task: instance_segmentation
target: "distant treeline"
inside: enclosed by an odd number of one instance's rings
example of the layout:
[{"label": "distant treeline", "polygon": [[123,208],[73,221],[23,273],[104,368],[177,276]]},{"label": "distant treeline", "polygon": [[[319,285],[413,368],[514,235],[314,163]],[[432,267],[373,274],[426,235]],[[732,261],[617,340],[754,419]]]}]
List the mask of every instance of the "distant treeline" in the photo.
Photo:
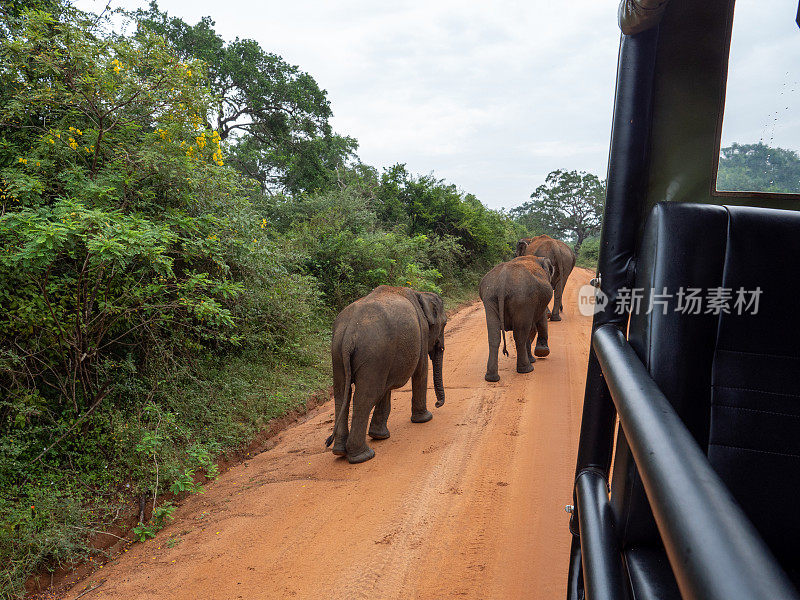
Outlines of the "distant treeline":
[{"label": "distant treeline", "polygon": [[785,193],[800,193],[800,158],[795,151],[768,146],[760,142],[755,144],[742,144],[736,143],[721,149],[716,186],[719,191],[747,191]]}]

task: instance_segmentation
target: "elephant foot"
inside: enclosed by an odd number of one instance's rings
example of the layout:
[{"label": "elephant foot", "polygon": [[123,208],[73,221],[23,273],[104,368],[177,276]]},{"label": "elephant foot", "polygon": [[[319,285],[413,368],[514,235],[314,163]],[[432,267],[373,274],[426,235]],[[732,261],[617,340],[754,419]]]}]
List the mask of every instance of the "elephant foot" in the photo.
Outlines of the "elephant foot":
[{"label": "elephant foot", "polygon": [[532,364],[529,364],[525,366],[517,366],[517,372],[523,374],[529,373],[535,370]]},{"label": "elephant foot", "polygon": [[550,354],[550,350],[548,346],[544,345],[540,346],[541,345],[537,345],[535,348],[534,352],[537,357],[546,357]]},{"label": "elephant foot", "polygon": [[347,455],[347,453],[344,440],[340,442],[334,442],[332,449],[332,453],[337,456],[343,456]]},{"label": "elephant foot", "polygon": [[491,374],[487,372],[485,376],[485,380],[489,382],[496,382],[500,381],[500,377],[499,374]]},{"label": "elephant foot", "polygon": [[368,433],[371,439],[376,440],[382,440],[390,438],[390,433],[387,427],[385,426],[381,428],[376,427],[375,429],[371,427]]},{"label": "elephant foot", "polygon": [[536,356],[529,354],[529,362],[534,363],[536,362]]},{"label": "elephant foot", "polygon": [[413,413],[412,411],[411,421],[415,423],[422,423],[430,421],[433,417],[432,413],[426,410],[426,411],[419,413]]},{"label": "elephant foot", "polygon": [[366,444],[364,449],[358,453],[353,455],[348,454],[348,460],[350,464],[356,464],[360,463],[365,462],[371,459],[375,456],[375,452],[368,446]]},{"label": "elephant foot", "polygon": [[550,316],[550,321],[561,321],[562,319],[560,315],[561,314],[553,313]]}]

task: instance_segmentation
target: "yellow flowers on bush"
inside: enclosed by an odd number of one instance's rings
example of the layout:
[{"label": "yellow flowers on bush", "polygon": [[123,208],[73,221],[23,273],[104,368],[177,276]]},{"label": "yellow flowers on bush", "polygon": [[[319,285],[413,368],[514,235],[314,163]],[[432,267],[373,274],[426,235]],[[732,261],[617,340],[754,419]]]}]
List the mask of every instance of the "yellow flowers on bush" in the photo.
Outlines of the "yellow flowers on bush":
[{"label": "yellow flowers on bush", "polygon": [[18,198],[15,197],[8,188],[8,182],[4,179],[0,178],[0,200],[10,200],[18,203]]}]

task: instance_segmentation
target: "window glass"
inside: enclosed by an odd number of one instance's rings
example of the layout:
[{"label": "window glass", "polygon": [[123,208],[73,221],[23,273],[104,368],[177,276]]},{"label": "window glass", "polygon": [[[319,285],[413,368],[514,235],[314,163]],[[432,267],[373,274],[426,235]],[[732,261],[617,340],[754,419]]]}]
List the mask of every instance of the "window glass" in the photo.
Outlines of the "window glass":
[{"label": "window glass", "polygon": [[719,164],[716,185],[717,191],[743,191],[800,193],[800,65],[800,29],[796,21],[798,0],[736,0],[729,65]]}]

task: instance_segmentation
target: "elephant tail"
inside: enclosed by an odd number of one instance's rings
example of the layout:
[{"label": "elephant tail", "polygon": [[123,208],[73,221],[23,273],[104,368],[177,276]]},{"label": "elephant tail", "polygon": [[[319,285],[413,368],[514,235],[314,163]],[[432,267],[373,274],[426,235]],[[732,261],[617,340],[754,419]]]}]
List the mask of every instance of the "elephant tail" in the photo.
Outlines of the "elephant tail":
[{"label": "elephant tail", "polygon": [[500,326],[503,342],[503,353],[505,356],[509,356],[506,345],[504,314],[505,292],[505,287],[503,284],[498,295],[498,307]]},{"label": "elephant tail", "polygon": [[338,414],[336,415],[332,434],[326,440],[325,446],[329,447],[333,442],[342,422],[346,423],[349,413],[349,408],[352,390],[351,389],[352,378],[351,367],[351,353],[343,348],[342,354],[344,373],[344,380],[343,399],[341,408]]}]

